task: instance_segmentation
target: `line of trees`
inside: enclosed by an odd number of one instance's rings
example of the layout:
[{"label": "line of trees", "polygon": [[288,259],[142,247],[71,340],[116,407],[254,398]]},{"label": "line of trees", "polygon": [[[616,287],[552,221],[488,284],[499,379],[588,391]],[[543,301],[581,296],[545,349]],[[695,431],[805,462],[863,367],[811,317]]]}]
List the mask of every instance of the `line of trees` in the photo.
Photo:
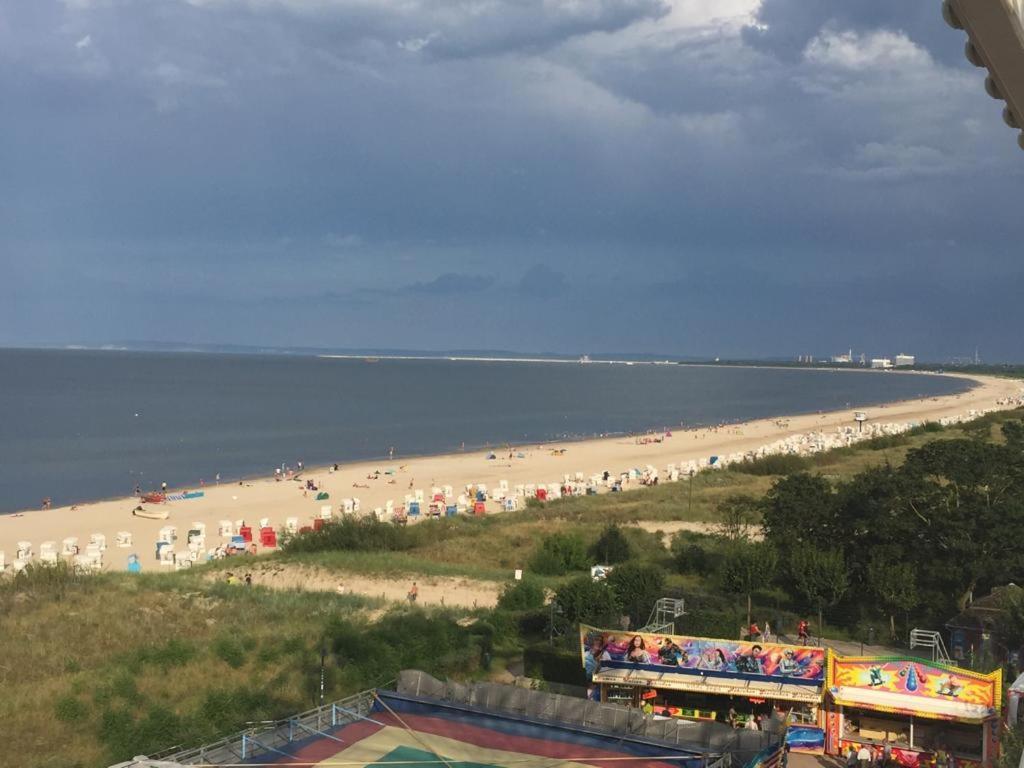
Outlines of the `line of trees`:
[{"label": "line of trees", "polygon": [[851,626],[862,619],[885,617],[891,637],[897,637],[897,618],[939,628],[973,598],[1011,581],[1021,582],[1024,569],[1024,422],[1012,421],[1001,425],[1002,441],[990,441],[987,428],[977,430],[973,437],[934,440],[908,453],[903,465],[887,464],[862,471],[847,482],[835,483],[819,475],[801,472],[777,480],[758,507],[764,542],[753,542],[735,533],[738,503],[734,500],[723,505],[721,534],[731,540],[720,569],[724,584],[734,593],[748,596],[759,587],[779,586],[810,611],[817,611],[820,628],[825,617]]}]

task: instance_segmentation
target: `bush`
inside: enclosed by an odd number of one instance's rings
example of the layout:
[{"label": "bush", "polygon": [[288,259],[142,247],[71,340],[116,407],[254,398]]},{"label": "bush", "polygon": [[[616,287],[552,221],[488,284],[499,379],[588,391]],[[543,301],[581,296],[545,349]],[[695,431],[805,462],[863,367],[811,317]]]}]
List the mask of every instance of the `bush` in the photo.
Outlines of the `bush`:
[{"label": "bush", "polygon": [[530,567],[534,572],[545,575],[557,576],[564,575],[570,572],[590,569],[590,564],[583,541],[579,536],[572,534],[560,534],[556,533],[545,537],[540,546],[534,553],[530,560]]},{"label": "bush", "polygon": [[626,562],[613,569],[607,578],[608,586],[616,596],[618,604],[628,612],[633,626],[642,626],[650,615],[655,603],[664,593],[665,571],[658,566],[631,562]]},{"label": "bush", "polygon": [[555,600],[563,616],[570,624],[585,623],[607,626],[616,624],[622,608],[615,593],[605,581],[595,581],[588,576],[581,576],[560,587],[556,592]]},{"label": "bush", "polygon": [[233,668],[237,669],[244,665],[246,658],[246,652],[241,641],[237,638],[232,636],[223,636],[216,639],[212,644],[212,648],[215,655]]},{"label": "bush", "polygon": [[776,455],[770,455],[733,464],[730,468],[737,472],[755,476],[788,475],[803,471],[809,468],[810,462],[805,458],[790,454],[780,454]]},{"label": "bush", "polygon": [[676,571],[682,574],[691,574],[703,576],[714,570],[712,555],[704,545],[677,535],[672,542],[673,561]]},{"label": "bush", "polygon": [[176,638],[172,638],[162,645],[141,648],[136,651],[129,664],[130,668],[136,670],[144,664],[153,664],[165,670],[188,663],[196,654],[196,650],[193,644]]},{"label": "bush", "polygon": [[70,723],[79,721],[85,718],[88,713],[88,708],[81,700],[73,696],[64,696],[57,700],[55,707],[55,715],[57,719],[63,722]]},{"label": "bush", "polygon": [[505,585],[498,599],[497,604],[498,609],[508,611],[525,611],[538,609],[543,607],[545,602],[545,595],[543,587],[532,579],[526,578]]},{"label": "bush", "polygon": [[543,646],[526,648],[523,655],[524,665],[526,676],[546,681],[578,686],[587,686],[587,681],[579,652],[568,652]]},{"label": "bush", "polygon": [[338,520],[325,523],[320,530],[303,533],[290,538],[282,547],[283,552],[360,551],[397,551],[410,549],[413,545],[411,529],[380,521],[373,517],[357,518],[351,515],[345,515]]},{"label": "bush", "polygon": [[590,548],[589,553],[592,559],[598,563],[611,565],[627,561],[633,556],[632,547],[619,526],[613,523],[604,528],[600,536]]}]

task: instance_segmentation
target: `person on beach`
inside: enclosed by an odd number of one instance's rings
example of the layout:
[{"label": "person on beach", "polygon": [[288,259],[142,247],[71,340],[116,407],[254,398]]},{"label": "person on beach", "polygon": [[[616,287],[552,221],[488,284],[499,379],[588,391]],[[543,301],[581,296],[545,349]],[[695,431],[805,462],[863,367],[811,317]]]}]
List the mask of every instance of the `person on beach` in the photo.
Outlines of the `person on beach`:
[{"label": "person on beach", "polygon": [[411,586],[407,595],[407,598],[410,604],[411,605],[416,603],[418,598],[418,587],[416,582],[414,581]]},{"label": "person on beach", "polygon": [[161,491],[164,493],[168,492],[167,491],[168,486],[166,481],[165,481],[161,483]]}]

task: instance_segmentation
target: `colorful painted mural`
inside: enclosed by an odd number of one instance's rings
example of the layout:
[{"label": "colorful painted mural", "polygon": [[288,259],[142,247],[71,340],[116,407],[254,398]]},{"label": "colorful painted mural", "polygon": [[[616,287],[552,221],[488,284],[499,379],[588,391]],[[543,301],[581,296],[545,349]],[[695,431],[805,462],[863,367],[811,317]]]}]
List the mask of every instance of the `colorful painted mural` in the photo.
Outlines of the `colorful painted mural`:
[{"label": "colorful painted mural", "polygon": [[580,638],[582,660],[589,677],[603,664],[618,666],[625,664],[659,669],[672,668],[680,673],[767,678],[779,682],[822,684],[825,678],[826,651],[821,648],[668,635],[611,631],[580,625]]},{"label": "colorful painted mural", "polygon": [[828,688],[844,687],[861,688],[921,697],[960,702],[994,708],[999,708],[1001,692],[1001,671],[986,675],[945,665],[931,664],[918,660],[902,658],[854,658],[832,657]]}]

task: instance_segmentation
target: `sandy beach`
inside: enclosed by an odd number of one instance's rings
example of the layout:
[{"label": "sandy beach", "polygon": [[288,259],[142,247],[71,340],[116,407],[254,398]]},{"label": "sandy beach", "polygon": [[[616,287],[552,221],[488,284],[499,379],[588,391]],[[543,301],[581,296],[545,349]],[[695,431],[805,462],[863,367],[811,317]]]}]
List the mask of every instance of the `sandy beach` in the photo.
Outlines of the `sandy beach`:
[{"label": "sandy beach", "polygon": [[[203,498],[168,502],[146,508],[166,508],[171,516],[165,521],[132,517],[132,511],[139,502],[133,497],[0,516],[0,551],[5,553],[9,572],[19,540],[31,541],[37,559],[41,543],[77,537],[83,550],[92,533],[106,534],[108,547],[104,557],[105,568],[123,569],[130,553],[137,553],[146,572],[162,568],[155,558],[155,544],[161,526],[176,525],[180,539],[175,549],[185,550],[184,539],[193,522],[206,523],[208,548],[218,545],[218,521],[244,519],[255,527],[259,518],[269,518],[273,527],[282,528],[287,517],[296,517],[307,526],[326,502],[338,509],[341,498],[359,497],[364,514],[392,499],[397,507],[412,490],[451,485],[459,492],[467,483],[484,483],[493,488],[503,479],[512,487],[521,483],[558,483],[566,473],[620,472],[650,464],[664,471],[666,464],[753,450],[784,437],[818,431],[834,432],[837,427],[853,425],[853,410],[866,410],[870,423],[919,423],[1004,407],[1023,392],[1021,381],[993,377],[967,376],[977,384],[972,390],[958,395],[847,409],[828,413],[772,418],[709,429],[675,431],[660,442],[641,443],[631,436],[538,446],[516,446],[511,461],[507,450],[497,449],[497,459],[487,459],[487,451],[347,464],[334,473],[325,468],[308,468],[302,475],[330,494],[330,502],[315,501],[316,494],[303,492],[304,483],[268,478],[179,490],[204,490]],[[113,542],[118,531],[129,531],[135,539],[132,548],[116,548]],[[488,513],[499,512],[499,504],[488,502]],[[370,478],[377,469],[382,473],[377,479]]]}]

